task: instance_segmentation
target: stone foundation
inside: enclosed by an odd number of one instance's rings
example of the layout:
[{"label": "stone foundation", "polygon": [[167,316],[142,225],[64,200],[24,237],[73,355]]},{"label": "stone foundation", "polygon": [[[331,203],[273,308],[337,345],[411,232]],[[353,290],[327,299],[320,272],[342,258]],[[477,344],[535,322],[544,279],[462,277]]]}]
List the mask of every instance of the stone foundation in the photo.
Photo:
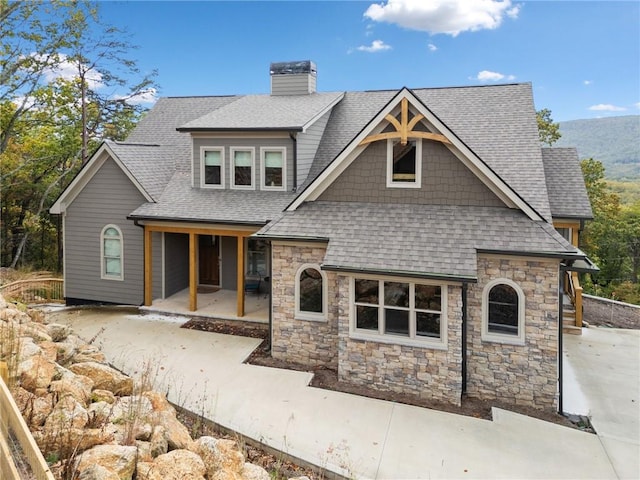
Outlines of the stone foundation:
[{"label": "stone foundation", "polygon": [[[481,254],[478,258],[478,284],[470,285],[468,293],[468,375],[467,392],[469,396],[490,400],[495,399],[518,405],[532,406],[544,410],[555,410],[557,405],[558,319],[558,297],[559,265],[557,261],[537,258],[502,257]],[[485,285],[496,277],[508,279],[519,285],[525,295],[525,345],[518,345],[481,340],[482,316],[482,296]]]}]

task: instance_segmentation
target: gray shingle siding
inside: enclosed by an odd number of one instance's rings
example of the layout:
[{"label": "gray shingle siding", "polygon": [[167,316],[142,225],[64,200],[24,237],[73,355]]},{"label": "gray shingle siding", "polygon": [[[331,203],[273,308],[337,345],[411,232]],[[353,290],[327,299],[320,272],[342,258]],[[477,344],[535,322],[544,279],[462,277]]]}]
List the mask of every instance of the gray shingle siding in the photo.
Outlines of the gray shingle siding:
[{"label": "gray shingle siding", "polygon": [[[80,192],[65,214],[65,282],[66,296],[70,298],[123,304],[140,305],[143,300],[143,230],[126,219],[127,215],[145,200],[115,162],[109,159],[93,177],[90,184]],[[109,224],[117,225],[122,230],[124,249],[124,281],[101,279],[100,236],[103,228]]]},{"label": "gray shingle siding", "polygon": [[387,141],[374,142],[343,172],[319,198],[319,200],[382,203],[459,205],[504,206],[503,202],[497,197],[465,166],[442,144],[424,140],[422,146],[422,173],[421,188],[390,188],[386,187],[387,169]]}]

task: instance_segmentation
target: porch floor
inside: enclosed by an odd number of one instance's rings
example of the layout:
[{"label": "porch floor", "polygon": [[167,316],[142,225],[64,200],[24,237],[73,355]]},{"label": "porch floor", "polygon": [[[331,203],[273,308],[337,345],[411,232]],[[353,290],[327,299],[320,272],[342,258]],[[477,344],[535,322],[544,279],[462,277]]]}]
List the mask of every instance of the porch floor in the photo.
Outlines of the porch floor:
[{"label": "porch floor", "polygon": [[197,311],[189,311],[189,289],[187,288],[165,299],[154,299],[151,306],[140,307],[140,311],[195,317],[202,317],[229,320],[239,320],[263,323],[268,323],[269,313],[269,294],[262,293],[258,294],[251,292],[245,293],[245,317],[237,317],[237,303],[236,290],[219,290],[215,292],[197,293]]}]

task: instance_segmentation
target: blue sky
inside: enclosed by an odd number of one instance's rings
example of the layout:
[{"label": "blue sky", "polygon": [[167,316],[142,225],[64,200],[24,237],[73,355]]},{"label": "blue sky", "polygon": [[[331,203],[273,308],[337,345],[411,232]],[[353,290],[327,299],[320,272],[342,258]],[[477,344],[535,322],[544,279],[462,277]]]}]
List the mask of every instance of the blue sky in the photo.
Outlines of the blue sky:
[{"label": "blue sky", "polygon": [[215,95],[269,93],[269,62],[311,59],[318,65],[318,90],[332,91],[454,86],[518,82],[532,82],[537,109],[550,108],[555,121],[621,115],[640,114],[640,2],[589,1],[427,0],[390,0],[379,3],[352,1],[223,2],[207,1],[173,1],[101,2],[102,18],[108,23],[127,29],[132,35],[131,42],[140,46],[134,55],[143,71],[158,70],[159,96]]}]

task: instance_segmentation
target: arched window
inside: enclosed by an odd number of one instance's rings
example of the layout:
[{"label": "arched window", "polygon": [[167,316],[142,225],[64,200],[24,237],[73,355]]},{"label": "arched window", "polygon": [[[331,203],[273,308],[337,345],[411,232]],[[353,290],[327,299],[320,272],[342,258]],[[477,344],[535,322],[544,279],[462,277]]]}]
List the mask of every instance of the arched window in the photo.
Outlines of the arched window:
[{"label": "arched window", "polygon": [[482,307],[483,313],[482,340],[524,344],[524,294],[518,285],[508,279],[498,279],[488,283],[483,292],[483,303]]},{"label": "arched window", "polygon": [[116,225],[108,225],[103,228],[101,235],[101,279],[124,280],[123,255],[123,238],[121,230]]},{"label": "arched window", "polygon": [[327,309],[327,285],[326,274],[322,271],[318,265],[306,264],[300,267],[296,275],[295,284],[295,316],[300,319],[307,320],[325,321]]}]

